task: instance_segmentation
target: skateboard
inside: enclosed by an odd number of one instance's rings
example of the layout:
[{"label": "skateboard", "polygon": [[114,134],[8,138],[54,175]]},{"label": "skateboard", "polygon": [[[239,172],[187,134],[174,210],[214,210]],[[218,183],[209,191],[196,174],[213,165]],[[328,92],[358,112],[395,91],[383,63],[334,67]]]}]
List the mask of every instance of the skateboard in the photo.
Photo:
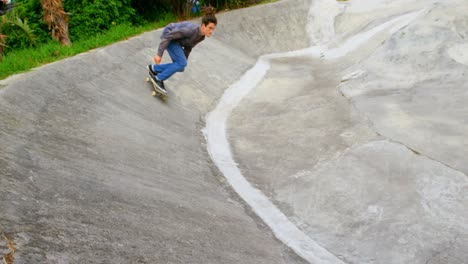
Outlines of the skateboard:
[{"label": "skateboard", "polygon": [[157,85],[153,79],[154,75],[150,72],[149,73],[150,77],[148,77],[146,78],[146,82],[151,82],[152,86],[153,93],[152,91],[152,96],[156,97],[156,96],[160,97],[163,101],[167,100],[168,94],[167,96],[167,92],[163,92]]}]

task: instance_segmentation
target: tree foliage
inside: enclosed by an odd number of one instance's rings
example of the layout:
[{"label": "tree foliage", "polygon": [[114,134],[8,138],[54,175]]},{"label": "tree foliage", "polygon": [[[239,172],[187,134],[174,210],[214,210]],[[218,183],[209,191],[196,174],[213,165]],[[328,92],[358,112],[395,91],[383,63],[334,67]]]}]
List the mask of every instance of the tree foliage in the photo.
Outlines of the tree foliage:
[{"label": "tree foliage", "polygon": [[27,19],[22,19],[14,12],[10,12],[0,17],[0,59],[6,49],[11,48],[10,43],[17,44],[14,46],[20,48],[34,46],[37,42],[37,38]]},{"label": "tree foliage", "polygon": [[114,25],[122,23],[134,23],[139,19],[135,18],[138,16],[135,10],[131,5],[131,0],[64,0],[64,6],[66,11],[70,13],[70,18],[69,22],[70,34],[74,39],[84,38],[107,30]]},{"label": "tree foliage", "polygon": [[[168,13],[172,12],[173,8],[172,7],[171,0],[132,0],[131,5],[136,11],[139,16],[143,19],[149,21],[155,21],[160,19]],[[185,0],[178,0],[181,1]]]}]

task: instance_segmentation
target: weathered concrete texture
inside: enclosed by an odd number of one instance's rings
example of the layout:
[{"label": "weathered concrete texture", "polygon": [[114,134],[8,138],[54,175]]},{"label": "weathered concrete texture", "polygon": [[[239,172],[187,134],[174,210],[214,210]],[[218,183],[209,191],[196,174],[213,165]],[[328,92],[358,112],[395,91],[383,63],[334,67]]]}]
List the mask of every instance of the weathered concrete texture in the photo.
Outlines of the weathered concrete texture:
[{"label": "weathered concrete texture", "polygon": [[353,70],[359,69],[365,73],[361,77],[343,84],[340,89],[355,102],[357,108],[366,114],[374,124],[377,132],[386,136],[468,175],[468,165],[465,160],[468,153],[468,117],[464,114],[468,97],[468,77],[467,64],[462,64],[468,51],[461,48],[467,43],[468,33],[468,16],[462,10],[467,8],[467,4],[452,4],[443,2],[430,5],[425,15],[403,30],[390,38],[366,60],[353,66]]},{"label": "weathered concrete texture", "polygon": [[[219,14],[219,25],[214,38],[206,40],[192,53],[186,73],[174,76],[167,84],[170,90],[167,104],[150,96],[150,85],[143,80],[147,77],[146,65],[151,62],[159,42],[160,29],[108,47],[96,50],[1,81],[0,105],[0,234],[6,234],[15,241],[19,249],[15,254],[15,263],[300,263],[301,259],[274,238],[272,234],[231,191],[213,166],[206,152],[201,131],[204,116],[226,88],[254,63],[257,55],[268,52],[306,47],[308,40],[303,38],[309,1],[283,1],[275,4]],[[276,18],[287,18],[292,13],[297,15],[290,23]],[[295,41],[286,44],[278,39],[278,35]],[[274,28],[275,34],[264,34]],[[2,246],[2,255],[7,250]]]},{"label": "weathered concrete texture", "polygon": [[235,159],[248,180],[270,197],[291,220],[319,244],[348,263],[426,263],[451,264],[468,263],[468,170],[466,166],[468,127],[465,102],[468,98],[466,48],[468,14],[468,3],[460,1],[382,1],[351,1],[336,18],[334,23],[335,39],[324,44],[329,48],[339,47],[349,38],[378,26],[400,15],[422,10],[418,18],[394,34],[384,31],[376,35],[345,57],[331,60],[326,57],[286,58],[274,60],[264,80],[241,102],[229,119],[229,134]]},{"label": "weathered concrete texture", "polygon": [[[209,158],[202,133],[206,113],[213,109],[225,90],[240,79],[256,62],[260,55],[308,48],[320,44],[306,56],[279,56],[266,62],[271,66],[263,79],[236,107],[227,121],[228,134],[235,162],[249,181],[271,199],[276,206],[313,241],[345,263],[384,264],[468,264],[468,168],[464,158],[468,155],[467,83],[468,3],[464,0],[354,0],[338,3],[333,0],[288,0],[220,14],[215,36],[200,44],[191,55],[188,69],[168,80],[169,98],[167,104],[151,97],[145,67],[152,59],[159,41],[159,30],[0,81],[0,254],[10,253],[5,236],[16,243],[15,263],[305,263],[275,237],[272,233],[232,190]],[[343,43],[403,15],[418,14],[394,32],[387,26],[361,43],[357,49],[346,49]]]}]

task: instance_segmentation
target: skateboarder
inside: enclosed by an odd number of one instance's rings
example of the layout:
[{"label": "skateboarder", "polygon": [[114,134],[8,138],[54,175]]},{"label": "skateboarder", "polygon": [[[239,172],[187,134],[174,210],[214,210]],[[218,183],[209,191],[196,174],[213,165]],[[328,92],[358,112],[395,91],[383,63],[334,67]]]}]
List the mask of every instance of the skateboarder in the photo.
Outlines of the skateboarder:
[{"label": "skateboarder", "polygon": [[[201,26],[189,22],[169,23],[164,29],[161,36],[161,40],[157,54],[154,58],[155,64],[148,65],[148,69],[154,76],[154,80],[160,89],[167,92],[163,82],[177,72],[183,72],[187,64],[187,60],[192,49],[195,46],[206,38],[211,36],[217,24],[217,19],[215,16],[215,9],[212,7],[206,7],[204,10],[205,14],[202,18]],[[160,64],[163,54],[166,49],[172,59],[172,63]]]}]

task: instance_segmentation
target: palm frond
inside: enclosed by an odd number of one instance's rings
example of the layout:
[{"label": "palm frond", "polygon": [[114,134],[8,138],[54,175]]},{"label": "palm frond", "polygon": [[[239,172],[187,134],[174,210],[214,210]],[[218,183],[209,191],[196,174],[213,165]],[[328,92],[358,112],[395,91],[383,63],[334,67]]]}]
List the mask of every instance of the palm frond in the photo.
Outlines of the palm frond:
[{"label": "palm frond", "polygon": [[10,22],[18,28],[22,35],[26,37],[30,45],[35,45],[37,40],[35,34],[34,35],[34,30],[30,28],[28,23],[27,20],[28,19],[21,20],[21,18],[17,17],[11,21]]}]

